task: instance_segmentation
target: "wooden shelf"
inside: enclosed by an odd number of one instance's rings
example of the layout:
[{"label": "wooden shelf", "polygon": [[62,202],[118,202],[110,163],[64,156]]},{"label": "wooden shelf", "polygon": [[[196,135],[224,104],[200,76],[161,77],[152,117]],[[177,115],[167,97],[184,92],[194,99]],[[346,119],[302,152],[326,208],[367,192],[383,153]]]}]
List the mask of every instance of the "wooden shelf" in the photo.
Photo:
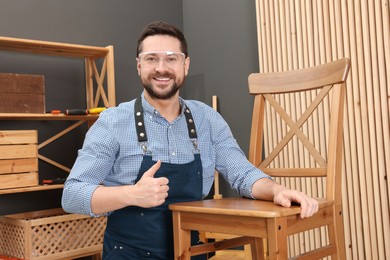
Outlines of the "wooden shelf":
[{"label": "wooden shelf", "polygon": [[22,193],[27,192],[40,191],[47,190],[62,189],[64,185],[62,184],[55,184],[53,185],[40,185],[36,186],[19,188],[5,189],[0,189],[0,195],[5,194]]},{"label": "wooden shelf", "polygon": [[7,37],[0,37],[0,50],[13,51],[34,53],[41,54],[60,56],[72,57],[83,58],[100,58],[105,57],[110,50],[104,47],[99,47],[82,45],[62,43],[43,41],[23,39]]},{"label": "wooden shelf", "polygon": [[46,113],[42,114],[38,113],[0,113],[0,120],[68,120],[87,121],[91,121],[96,120],[99,116],[98,114],[82,115],[66,115],[62,113],[60,114],[56,114]]}]

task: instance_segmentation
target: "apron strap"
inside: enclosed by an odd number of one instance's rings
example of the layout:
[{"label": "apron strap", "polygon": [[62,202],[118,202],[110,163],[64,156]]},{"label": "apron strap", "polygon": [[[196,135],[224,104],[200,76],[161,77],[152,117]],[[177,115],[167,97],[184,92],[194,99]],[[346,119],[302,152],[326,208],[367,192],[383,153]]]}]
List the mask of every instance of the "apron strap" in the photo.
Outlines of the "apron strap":
[{"label": "apron strap", "polygon": [[196,130],[195,125],[192,114],[190,110],[187,106],[185,106],[185,110],[184,112],[186,119],[187,124],[188,132],[190,139],[197,139],[197,134]]},{"label": "apron strap", "polygon": [[143,111],[142,102],[141,98],[137,98],[135,102],[135,108],[134,112],[135,124],[137,133],[137,137],[139,142],[146,142],[147,140],[147,136],[145,127],[144,122]]},{"label": "apron strap", "polygon": [[[142,102],[142,98],[137,98],[135,102],[134,116],[135,120],[135,124],[137,133],[137,137],[139,142],[147,142],[147,136],[144,121]],[[192,114],[188,106],[185,106],[184,114],[186,118],[188,133],[190,139],[197,139],[197,134],[195,125]]]}]

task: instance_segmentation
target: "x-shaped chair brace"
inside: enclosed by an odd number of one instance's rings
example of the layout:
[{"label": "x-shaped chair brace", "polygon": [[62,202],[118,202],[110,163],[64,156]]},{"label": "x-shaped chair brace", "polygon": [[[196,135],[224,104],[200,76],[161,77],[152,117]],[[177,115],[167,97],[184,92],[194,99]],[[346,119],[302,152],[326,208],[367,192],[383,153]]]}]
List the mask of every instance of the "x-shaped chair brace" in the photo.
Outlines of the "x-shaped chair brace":
[{"label": "x-shaped chair brace", "polygon": [[330,90],[332,86],[326,86],[320,91],[316,97],[302,115],[297,121],[292,120],[285,110],[275,99],[271,94],[264,94],[263,96],[287,124],[290,128],[290,129],[283,138],[276,146],[266,159],[258,166],[261,168],[266,168],[280,152],[290,139],[295,135],[300,139],[303,144],[318,163],[320,167],[326,167],[326,162],[322,156],[314,146],[301,131],[300,128],[307,120],[312,113],[318,106],[323,100]]}]

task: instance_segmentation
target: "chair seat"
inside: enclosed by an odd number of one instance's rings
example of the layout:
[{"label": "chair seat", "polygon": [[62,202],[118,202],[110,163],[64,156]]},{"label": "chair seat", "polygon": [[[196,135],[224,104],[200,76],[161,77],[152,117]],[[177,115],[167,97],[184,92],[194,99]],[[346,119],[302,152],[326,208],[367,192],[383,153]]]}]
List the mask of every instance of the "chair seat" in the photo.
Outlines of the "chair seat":
[{"label": "chair seat", "polygon": [[[207,200],[188,202],[176,203],[169,206],[170,210],[178,210],[182,212],[196,212],[198,213],[241,216],[269,218],[292,216],[300,213],[300,206],[294,205],[288,208],[277,205],[270,201],[254,200],[245,198],[236,197],[232,198],[225,198],[214,200],[213,199]],[[334,203],[325,199],[318,199],[320,209],[333,205]]]}]

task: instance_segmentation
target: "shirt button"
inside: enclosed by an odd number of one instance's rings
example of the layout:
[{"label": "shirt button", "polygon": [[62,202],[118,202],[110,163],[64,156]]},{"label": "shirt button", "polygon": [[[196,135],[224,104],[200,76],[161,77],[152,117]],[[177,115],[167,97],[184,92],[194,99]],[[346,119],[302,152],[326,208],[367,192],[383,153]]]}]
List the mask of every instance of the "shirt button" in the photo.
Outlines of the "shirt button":
[{"label": "shirt button", "polygon": [[174,156],[177,154],[174,152],[172,152],[171,155]]},{"label": "shirt button", "polygon": [[142,216],[144,216],[144,213],[142,212],[139,214]]}]

